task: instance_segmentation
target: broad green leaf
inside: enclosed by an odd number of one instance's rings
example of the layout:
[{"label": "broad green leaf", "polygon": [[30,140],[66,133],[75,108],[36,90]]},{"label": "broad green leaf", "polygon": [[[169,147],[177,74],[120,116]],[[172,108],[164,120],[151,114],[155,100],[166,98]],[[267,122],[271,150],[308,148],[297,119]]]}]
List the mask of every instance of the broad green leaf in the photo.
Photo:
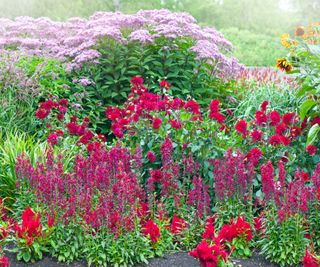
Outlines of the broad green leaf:
[{"label": "broad green leaf", "polygon": [[313,143],[317,138],[319,131],[320,133],[320,128],[319,124],[316,124],[312,126],[309,131],[308,134],[306,146],[307,146]]},{"label": "broad green leaf", "polygon": [[310,109],[312,109],[317,103],[317,102],[311,99],[307,99],[301,106],[300,111],[300,117],[302,121],[308,113]]}]

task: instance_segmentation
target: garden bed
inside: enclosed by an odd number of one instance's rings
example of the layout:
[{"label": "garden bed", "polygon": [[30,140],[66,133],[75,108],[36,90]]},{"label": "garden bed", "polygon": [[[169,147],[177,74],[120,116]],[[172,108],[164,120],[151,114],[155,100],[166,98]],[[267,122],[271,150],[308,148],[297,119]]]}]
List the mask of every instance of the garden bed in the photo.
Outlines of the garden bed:
[{"label": "garden bed", "polygon": [[[166,254],[162,257],[156,258],[150,260],[148,265],[135,265],[138,267],[143,267],[147,266],[154,267],[195,267],[200,266],[197,260],[190,256],[185,252],[177,252],[179,253]],[[84,261],[72,263],[71,265],[56,262],[55,260],[50,257],[46,257],[42,260],[36,263],[25,263],[17,261],[14,254],[8,253],[7,255],[12,265],[10,266],[19,267],[26,267],[28,266],[39,267],[85,267],[88,265]],[[273,264],[267,261],[260,255],[255,251],[250,259],[240,260],[236,259],[231,261],[235,266],[250,267],[277,267],[278,265]]]}]

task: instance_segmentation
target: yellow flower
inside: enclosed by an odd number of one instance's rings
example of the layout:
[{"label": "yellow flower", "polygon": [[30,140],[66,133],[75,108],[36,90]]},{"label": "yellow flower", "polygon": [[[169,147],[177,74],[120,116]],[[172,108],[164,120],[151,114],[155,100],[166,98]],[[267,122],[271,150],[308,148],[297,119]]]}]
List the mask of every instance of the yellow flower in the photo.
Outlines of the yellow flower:
[{"label": "yellow flower", "polygon": [[276,67],[280,69],[282,71],[290,72],[291,71],[293,67],[292,66],[286,59],[287,58],[279,58],[276,63]]},{"label": "yellow flower", "polygon": [[288,34],[284,33],[281,35],[281,43],[285,48],[289,49],[291,46],[292,45],[291,42],[288,41],[290,37]]}]

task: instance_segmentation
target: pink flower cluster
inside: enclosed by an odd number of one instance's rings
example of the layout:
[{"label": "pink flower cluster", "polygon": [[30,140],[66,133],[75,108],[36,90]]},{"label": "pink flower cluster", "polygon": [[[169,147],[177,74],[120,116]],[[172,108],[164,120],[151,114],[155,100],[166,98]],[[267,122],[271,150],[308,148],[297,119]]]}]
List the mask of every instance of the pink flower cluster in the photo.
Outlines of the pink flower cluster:
[{"label": "pink flower cluster", "polygon": [[[0,23],[2,26],[0,30],[0,52],[15,47],[19,50],[21,54],[47,56],[70,62],[69,69],[79,68],[85,62],[91,62],[98,63],[100,54],[96,49],[96,45],[101,38],[109,38],[121,44],[126,44],[129,42],[139,42],[143,44],[151,43],[156,39],[160,37],[171,39],[183,37],[190,37],[198,43],[191,49],[198,54],[199,58],[211,59],[213,61],[218,62],[218,67],[231,74],[235,74],[236,70],[240,70],[241,67],[235,58],[228,58],[222,53],[231,50],[231,43],[225,39],[221,33],[212,28],[203,28],[196,24],[196,20],[190,15],[186,13],[178,13],[163,9],[161,10],[142,10],[134,14],[126,15],[118,12],[114,13],[108,12],[97,12],[88,19],[80,18],[71,18],[65,22],[53,21],[48,18],[43,18],[19,17],[14,20],[6,19],[0,19]],[[210,53],[206,52],[208,47],[215,47]],[[124,32],[130,32],[125,35]]]}]

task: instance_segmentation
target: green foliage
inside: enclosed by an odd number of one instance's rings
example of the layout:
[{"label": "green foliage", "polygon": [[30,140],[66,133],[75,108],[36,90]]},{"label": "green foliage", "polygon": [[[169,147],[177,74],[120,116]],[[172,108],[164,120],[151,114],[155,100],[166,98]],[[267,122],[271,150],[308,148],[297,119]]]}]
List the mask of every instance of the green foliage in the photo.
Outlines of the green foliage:
[{"label": "green foliage", "polygon": [[32,97],[26,95],[23,97],[18,96],[17,88],[12,87],[2,90],[0,85],[0,129],[5,132],[10,131],[16,129],[21,131],[30,133],[34,132],[37,124],[34,115],[34,107],[36,104],[36,100]]},{"label": "green foliage", "polygon": [[288,266],[297,265],[300,263],[305,251],[306,246],[308,243],[308,239],[306,239],[305,234],[306,233],[303,224],[303,218],[298,214],[286,218],[283,222],[279,222],[276,215],[268,212],[266,216],[265,230],[263,238],[258,242],[261,247],[261,253],[269,260],[281,266]]},{"label": "green foliage", "polygon": [[68,75],[65,68],[65,65],[59,61],[54,59],[46,59],[36,56],[31,57],[24,57],[20,58],[17,67],[21,68],[25,72],[26,76],[30,79],[36,80],[37,87],[38,93],[36,97],[36,103],[37,105],[40,101],[48,98],[48,95],[53,95],[60,98],[62,96],[68,94],[68,89],[71,83],[68,79]]},{"label": "green foliage", "polygon": [[70,263],[77,260],[84,258],[83,252],[84,250],[84,245],[85,235],[83,229],[77,225],[70,224],[66,225],[60,223],[55,227],[55,231],[54,231],[50,241],[51,248],[50,252],[52,257],[56,258],[60,262]]},{"label": "green foliage", "polygon": [[257,111],[263,101],[268,100],[271,108],[277,110],[282,113],[290,111],[297,110],[299,105],[299,100],[297,100],[295,95],[296,91],[289,84],[283,83],[281,85],[271,84],[265,84],[252,86],[251,88],[244,88],[239,91],[236,97],[238,100],[236,107],[232,110],[235,117],[242,119],[253,118],[255,111]]},{"label": "green foliage", "polygon": [[[86,257],[89,266],[133,266],[138,263],[148,263],[148,259],[156,256],[161,256],[167,248],[165,245],[164,247],[160,244],[167,241],[158,241],[157,248],[153,249],[149,239],[141,234],[141,232],[137,231],[129,232],[116,238],[105,231],[95,234],[86,235],[86,245],[85,249]],[[161,234],[163,234],[162,230]]]},{"label": "green foliage", "polygon": [[163,38],[158,38],[154,43],[143,46],[139,43],[135,42],[131,42],[125,46],[107,38],[103,38],[99,44],[98,49],[102,56],[99,60],[101,64],[88,64],[80,70],[72,73],[72,77],[85,77],[94,82],[94,83],[88,86],[83,86],[76,84],[72,87],[68,98],[78,100],[74,96],[85,94],[84,98],[78,102],[85,109],[85,113],[91,116],[93,127],[97,129],[101,132],[106,132],[106,120],[104,114],[106,105],[122,104],[131,92],[131,86],[130,81],[133,76],[138,75],[142,76],[145,80],[145,84],[150,91],[156,93],[160,92],[159,82],[165,78],[171,85],[168,93],[172,95],[186,99],[191,96],[192,98],[199,99],[199,104],[208,104],[211,99],[216,97],[223,99],[228,95],[232,94],[234,86],[233,82],[225,83],[214,75],[214,67],[204,62],[199,61],[195,59],[196,55],[189,51],[194,41],[189,38],[179,38],[171,40]]},{"label": "green foliage", "polygon": [[236,28],[224,28],[220,30],[229,41],[235,46],[234,53],[235,57],[242,63],[248,66],[275,66],[275,59],[280,57],[285,53],[285,49],[281,45],[280,40],[278,36],[274,36],[261,33],[256,33],[252,31],[247,30],[243,30]]},{"label": "green foliage", "polygon": [[28,135],[28,134],[15,131],[11,131],[5,132],[0,131],[0,192],[0,198],[9,197],[13,200],[15,196],[16,180],[16,172],[15,167],[16,159],[18,155],[25,154],[30,160],[33,164],[43,155],[46,148],[46,144],[36,141],[33,137]]}]

